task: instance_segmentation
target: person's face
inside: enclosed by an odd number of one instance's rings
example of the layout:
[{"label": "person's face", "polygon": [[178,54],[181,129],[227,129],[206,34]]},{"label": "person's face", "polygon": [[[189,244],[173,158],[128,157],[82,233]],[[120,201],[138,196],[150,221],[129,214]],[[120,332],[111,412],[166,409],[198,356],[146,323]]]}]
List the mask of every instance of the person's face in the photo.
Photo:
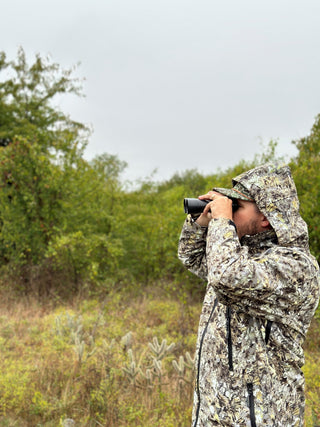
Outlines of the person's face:
[{"label": "person's face", "polygon": [[237,228],[237,233],[240,240],[244,235],[253,235],[265,230],[266,226],[266,219],[262,213],[258,211],[255,203],[238,199],[239,208],[233,213],[233,220]]}]

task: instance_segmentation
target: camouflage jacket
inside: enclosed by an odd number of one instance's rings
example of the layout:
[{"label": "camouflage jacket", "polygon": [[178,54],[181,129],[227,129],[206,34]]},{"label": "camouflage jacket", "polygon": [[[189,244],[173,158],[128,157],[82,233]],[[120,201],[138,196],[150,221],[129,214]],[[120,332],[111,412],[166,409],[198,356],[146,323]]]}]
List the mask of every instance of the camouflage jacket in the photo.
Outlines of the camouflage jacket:
[{"label": "camouflage jacket", "polygon": [[245,236],[239,241],[234,225],[230,220],[221,218],[210,221],[208,228],[201,228],[188,216],[182,230],[179,245],[179,258],[190,271],[208,281],[199,327],[196,358],[197,372],[193,414],[193,426],[203,427],[214,426],[276,426],[283,427],[302,426],[304,414],[304,378],[301,370],[304,360],[302,345],[319,300],[319,266],[309,251],[307,226],[299,214],[299,204],[295,186],[288,167],[282,166],[264,165],[241,175],[233,180],[234,185],[239,182],[248,190],[260,209],[267,217],[273,229],[253,236]]}]

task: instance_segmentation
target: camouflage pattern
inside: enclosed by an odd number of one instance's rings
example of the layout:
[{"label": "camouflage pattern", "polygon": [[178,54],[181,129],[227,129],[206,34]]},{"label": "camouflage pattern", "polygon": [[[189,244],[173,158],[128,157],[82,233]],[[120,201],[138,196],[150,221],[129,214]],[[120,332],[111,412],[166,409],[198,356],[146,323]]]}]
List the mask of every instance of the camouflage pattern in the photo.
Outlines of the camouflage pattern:
[{"label": "camouflage pattern", "polygon": [[235,186],[238,182],[247,189],[259,208],[268,218],[273,229],[251,236],[245,236],[239,241],[235,228],[230,220],[221,218],[210,221],[208,228],[201,227],[188,215],[181,234],[178,253],[180,259],[188,269],[208,282],[200,320],[197,347],[197,374],[193,413],[193,426],[203,427],[214,426],[279,426],[283,427],[302,426],[304,414],[304,378],[301,369],[304,363],[303,344],[309,326],[319,301],[319,266],[309,251],[307,226],[299,214],[299,203],[296,190],[289,167],[266,164],[243,174],[232,180]]}]

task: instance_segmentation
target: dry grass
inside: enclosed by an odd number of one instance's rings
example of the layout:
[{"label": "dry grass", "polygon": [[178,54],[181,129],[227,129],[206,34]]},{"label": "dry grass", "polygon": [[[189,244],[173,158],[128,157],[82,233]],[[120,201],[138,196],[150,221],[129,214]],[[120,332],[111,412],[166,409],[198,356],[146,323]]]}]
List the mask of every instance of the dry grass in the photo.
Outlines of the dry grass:
[{"label": "dry grass", "polygon": [[320,426],[320,352],[320,307],[319,305],[317,313],[311,324],[305,344],[305,353],[306,361],[303,369],[306,380],[306,411],[305,416],[306,426],[309,427]]},{"label": "dry grass", "polygon": [[[193,320],[198,314],[199,307],[194,306],[186,310],[182,303],[172,300],[139,298],[135,300],[115,294],[102,303],[94,300],[79,301],[66,307],[59,305],[51,308],[32,300],[2,304],[0,311],[0,363],[2,367],[0,378],[0,426],[60,426],[69,417],[82,426],[182,426],[189,425],[192,388],[190,382],[191,371],[186,369],[184,375],[180,375],[174,370],[172,362],[189,350],[192,354],[195,344],[195,324]],[[156,372],[153,362],[154,355],[148,345],[157,336],[160,344],[166,339],[168,347],[173,341],[176,347],[162,358],[160,370]],[[139,371],[134,379],[123,370],[130,367],[129,349]],[[127,343],[121,338],[132,331],[132,342]],[[147,369],[150,377],[145,378]]]},{"label": "dry grass", "polygon": [[[41,304],[31,299],[18,302],[14,299],[1,300],[0,317],[0,425],[26,427],[33,426],[63,426],[67,418],[73,419],[77,426],[104,426],[179,427],[189,426],[191,422],[192,387],[191,380],[193,374],[187,362],[186,351],[192,354],[195,347],[196,333],[201,307],[200,303],[183,303],[177,299],[157,296],[147,297],[132,297],[115,293],[103,301],[78,299],[66,304]],[[320,423],[319,366],[320,361],[319,340],[319,320],[314,320],[306,344],[306,363],[307,397],[306,426],[311,427]],[[154,343],[154,337],[158,338],[159,345],[170,350],[156,356],[149,343]],[[180,356],[184,356],[184,370],[179,373],[173,366],[174,359],[178,364]],[[162,363],[159,371],[155,365],[154,358]],[[175,348],[168,347],[174,342]]]}]

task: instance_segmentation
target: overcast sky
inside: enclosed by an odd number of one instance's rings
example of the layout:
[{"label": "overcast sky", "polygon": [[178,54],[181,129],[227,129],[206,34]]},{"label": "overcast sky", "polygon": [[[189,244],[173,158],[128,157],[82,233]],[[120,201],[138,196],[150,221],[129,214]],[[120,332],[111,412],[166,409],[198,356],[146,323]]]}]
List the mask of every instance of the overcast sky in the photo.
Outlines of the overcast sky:
[{"label": "overcast sky", "polygon": [[31,63],[36,53],[47,55],[66,68],[80,62],[76,75],[86,79],[83,86],[86,97],[82,99],[72,97],[63,101],[62,109],[74,119],[92,125],[94,131],[86,151],[87,159],[104,152],[117,155],[129,164],[125,178],[132,180],[146,177],[157,168],[155,179],[168,179],[175,173],[195,168],[202,173],[213,173],[219,167],[223,169],[243,159],[248,159],[261,150],[261,141],[266,145],[271,138],[278,140],[280,154],[295,155],[295,148],[290,142],[308,134],[316,116],[320,113],[320,0],[314,0],[163,0],[10,0],[1,4],[0,48],[11,59],[15,58],[19,46],[23,47]]}]

